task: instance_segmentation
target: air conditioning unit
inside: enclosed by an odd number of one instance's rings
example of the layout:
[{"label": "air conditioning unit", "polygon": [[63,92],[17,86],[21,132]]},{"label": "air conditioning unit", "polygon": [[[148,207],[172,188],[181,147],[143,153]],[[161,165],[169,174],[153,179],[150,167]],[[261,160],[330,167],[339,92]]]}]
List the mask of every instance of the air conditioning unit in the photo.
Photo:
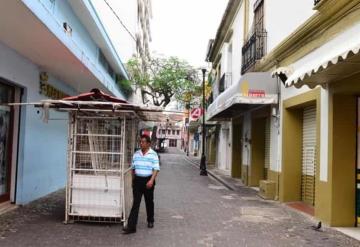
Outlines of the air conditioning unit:
[{"label": "air conditioning unit", "polygon": [[274,200],[276,195],[276,184],[274,181],[266,180],[262,180],[260,181],[259,190],[259,196],[263,198],[263,199],[270,200]]}]

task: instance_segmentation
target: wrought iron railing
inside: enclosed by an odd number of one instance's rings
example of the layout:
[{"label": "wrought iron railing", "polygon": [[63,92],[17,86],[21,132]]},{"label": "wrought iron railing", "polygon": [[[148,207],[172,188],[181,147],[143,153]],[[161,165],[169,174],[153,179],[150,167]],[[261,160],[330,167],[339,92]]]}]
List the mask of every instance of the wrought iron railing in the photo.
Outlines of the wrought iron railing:
[{"label": "wrought iron railing", "polygon": [[257,60],[261,59],[266,53],[267,39],[267,32],[264,30],[256,30],[249,38],[244,45],[242,49],[242,64],[241,73],[243,74],[247,71],[255,64]]},{"label": "wrought iron railing", "polygon": [[208,108],[211,103],[213,103],[214,99],[213,93],[212,91],[206,102],[206,110]]},{"label": "wrought iron railing", "polygon": [[222,93],[225,89],[225,74],[223,74],[219,82],[219,93]]},{"label": "wrought iron railing", "polygon": [[232,76],[231,72],[226,72],[228,73],[224,73],[221,78],[219,82],[219,93],[221,93],[227,89],[227,88],[231,86],[232,82]]}]

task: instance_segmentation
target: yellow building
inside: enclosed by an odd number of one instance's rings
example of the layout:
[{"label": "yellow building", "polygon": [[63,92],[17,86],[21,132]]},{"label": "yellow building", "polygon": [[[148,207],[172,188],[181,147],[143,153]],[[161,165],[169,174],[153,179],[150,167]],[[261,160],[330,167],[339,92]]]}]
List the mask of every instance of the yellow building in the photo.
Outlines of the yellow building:
[{"label": "yellow building", "polygon": [[[260,186],[260,193],[267,198],[275,199],[301,209],[332,226],[353,226],[360,222],[360,151],[359,135],[360,104],[358,97],[360,93],[360,0],[280,0],[276,1],[256,0],[230,0],[215,39],[209,43],[207,58],[212,64],[216,80],[213,86],[214,102],[208,107],[207,120],[217,121],[219,125],[216,142],[218,147],[216,162],[217,167],[226,170],[230,176],[241,178],[244,184],[250,186]],[[265,95],[269,97],[268,101],[258,101]],[[249,89],[253,97],[249,97]]]},{"label": "yellow building", "polygon": [[315,217],[332,226],[353,226],[360,222],[360,189],[359,128],[360,62],[360,0],[322,0],[316,2],[315,9],[316,13],[312,16],[291,35],[270,52],[257,66],[256,70],[265,71],[271,71],[283,81],[285,86],[281,91],[281,170],[274,173],[274,181],[278,181],[279,189],[278,195],[281,202],[300,202],[313,208]]}]

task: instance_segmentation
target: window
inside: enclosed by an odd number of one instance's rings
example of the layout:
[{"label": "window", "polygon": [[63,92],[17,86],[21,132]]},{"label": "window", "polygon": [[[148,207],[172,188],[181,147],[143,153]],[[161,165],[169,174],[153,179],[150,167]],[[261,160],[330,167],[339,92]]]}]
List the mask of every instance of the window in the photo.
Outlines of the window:
[{"label": "window", "polygon": [[255,32],[264,30],[264,0],[257,0],[254,5],[254,22]]},{"label": "window", "polygon": [[261,59],[266,53],[267,33],[264,27],[264,0],[257,0],[254,5],[254,19],[253,26],[250,32],[249,31],[249,36],[242,49],[242,64],[241,73],[243,74],[252,69],[256,62],[256,61]]},{"label": "window", "polygon": [[177,135],[180,135],[180,130],[177,130]]},{"label": "window", "polygon": [[175,135],[175,130],[172,130],[172,135]]},{"label": "window", "polygon": [[162,134],[165,134],[166,133],[164,128],[163,130],[162,128]]},{"label": "window", "polygon": [[110,65],[108,61],[102,51],[99,48],[99,61],[102,66],[109,74],[114,80],[115,78],[115,74],[113,69]]},{"label": "window", "polygon": [[171,133],[171,130],[168,130],[168,135],[172,134]]},{"label": "window", "polygon": [[266,40],[264,35],[265,31],[264,24],[264,0],[259,0],[255,3],[257,4],[255,9],[254,18],[254,25],[255,33],[257,34],[256,41],[257,42],[256,49],[256,55],[259,59],[263,57],[265,55],[266,51]]}]

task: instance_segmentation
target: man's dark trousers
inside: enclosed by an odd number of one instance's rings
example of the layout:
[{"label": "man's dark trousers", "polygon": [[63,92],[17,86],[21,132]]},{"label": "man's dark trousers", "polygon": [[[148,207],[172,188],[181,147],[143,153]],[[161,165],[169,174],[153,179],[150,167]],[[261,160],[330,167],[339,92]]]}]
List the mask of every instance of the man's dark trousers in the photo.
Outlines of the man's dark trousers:
[{"label": "man's dark trousers", "polygon": [[133,204],[128,221],[128,226],[127,224],[128,229],[136,229],[136,227],[138,219],[138,215],[141,201],[142,195],[144,195],[146,207],[147,217],[147,222],[149,223],[153,223],[154,221],[154,193],[155,181],[151,189],[146,188],[146,184],[151,178],[151,176],[147,177],[143,177],[135,176],[133,182]]}]

